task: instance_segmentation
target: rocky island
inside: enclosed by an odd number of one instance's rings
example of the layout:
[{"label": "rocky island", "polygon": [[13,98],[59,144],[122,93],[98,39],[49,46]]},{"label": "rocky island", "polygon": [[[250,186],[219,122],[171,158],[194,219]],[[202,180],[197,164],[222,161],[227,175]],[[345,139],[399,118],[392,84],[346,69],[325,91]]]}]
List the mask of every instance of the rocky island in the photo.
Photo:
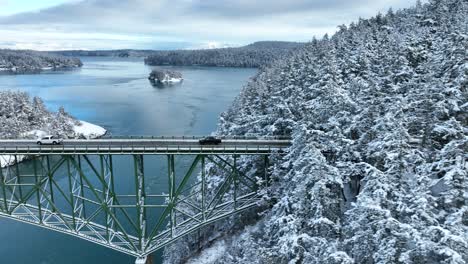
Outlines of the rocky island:
[{"label": "rocky island", "polygon": [[183,80],[182,74],[179,72],[167,70],[153,70],[148,78],[153,85],[160,86],[177,84],[182,82]]},{"label": "rocky island", "polygon": [[57,70],[71,68],[77,68],[82,66],[81,60],[77,58],[68,58],[63,56],[51,54],[46,52],[23,50],[16,50],[0,49],[0,73],[10,73],[14,74],[31,73],[38,73],[47,70]]}]

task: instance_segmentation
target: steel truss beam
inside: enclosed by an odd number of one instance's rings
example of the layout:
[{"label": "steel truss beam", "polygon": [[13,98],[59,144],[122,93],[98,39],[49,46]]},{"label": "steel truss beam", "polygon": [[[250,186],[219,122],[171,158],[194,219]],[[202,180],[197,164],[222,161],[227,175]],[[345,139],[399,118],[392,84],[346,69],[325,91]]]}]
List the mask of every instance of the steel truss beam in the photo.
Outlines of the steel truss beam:
[{"label": "steel truss beam", "polygon": [[[37,155],[22,163],[0,170],[0,216],[31,224],[77,237],[142,259],[157,250],[185,235],[195,231],[209,224],[257,205],[260,199],[259,188],[268,181],[268,155],[264,154],[257,156],[264,159],[265,169],[250,176],[243,172],[239,165],[240,155],[224,156],[201,154],[191,156],[170,154],[157,156],[167,159],[165,182],[160,171],[148,173],[158,175],[158,184],[166,185],[165,190],[153,191],[151,186],[147,184],[149,176],[145,174],[145,167],[150,155],[136,154],[125,160],[133,169],[134,190],[118,188],[114,173],[114,155],[79,155]],[[178,159],[190,163],[184,171],[178,172],[181,166],[176,166]],[[208,188],[207,179],[214,176],[218,177],[219,181]],[[17,161],[18,157],[12,155],[12,162]]]}]

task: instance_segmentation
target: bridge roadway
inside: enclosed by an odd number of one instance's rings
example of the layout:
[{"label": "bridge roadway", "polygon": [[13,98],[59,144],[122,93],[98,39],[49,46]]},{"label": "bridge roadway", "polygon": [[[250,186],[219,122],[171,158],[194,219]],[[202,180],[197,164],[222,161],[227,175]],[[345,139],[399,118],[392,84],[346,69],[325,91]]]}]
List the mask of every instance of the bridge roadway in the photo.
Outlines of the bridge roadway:
[{"label": "bridge roadway", "polygon": [[283,139],[223,139],[222,143],[215,145],[200,145],[198,139],[185,139],[139,138],[137,139],[88,139],[64,140],[62,144],[58,145],[38,145],[36,140],[0,140],[0,155],[29,155],[52,154],[60,155],[67,154],[170,154],[252,154],[267,154],[275,152],[282,154],[290,145],[292,141]]}]

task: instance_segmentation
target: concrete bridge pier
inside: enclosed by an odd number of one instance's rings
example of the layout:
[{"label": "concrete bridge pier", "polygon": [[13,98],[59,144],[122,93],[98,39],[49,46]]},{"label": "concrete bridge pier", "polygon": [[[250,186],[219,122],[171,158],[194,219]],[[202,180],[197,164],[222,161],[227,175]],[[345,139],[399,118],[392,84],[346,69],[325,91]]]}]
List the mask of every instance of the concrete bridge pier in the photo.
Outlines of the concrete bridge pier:
[{"label": "concrete bridge pier", "polygon": [[141,258],[137,258],[135,262],[135,264],[153,264],[153,260],[152,255],[148,255],[148,256]]}]

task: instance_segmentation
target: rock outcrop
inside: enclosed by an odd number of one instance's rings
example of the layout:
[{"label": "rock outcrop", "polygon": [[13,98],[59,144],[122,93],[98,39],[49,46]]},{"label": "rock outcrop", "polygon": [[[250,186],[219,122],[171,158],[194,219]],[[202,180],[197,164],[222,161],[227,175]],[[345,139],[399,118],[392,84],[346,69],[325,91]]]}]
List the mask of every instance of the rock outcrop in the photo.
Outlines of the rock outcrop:
[{"label": "rock outcrop", "polygon": [[169,85],[181,83],[183,80],[182,74],[179,72],[167,70],[153,70],[148,78],[153,85],[159,85],[157,86],[164,85]]}]

